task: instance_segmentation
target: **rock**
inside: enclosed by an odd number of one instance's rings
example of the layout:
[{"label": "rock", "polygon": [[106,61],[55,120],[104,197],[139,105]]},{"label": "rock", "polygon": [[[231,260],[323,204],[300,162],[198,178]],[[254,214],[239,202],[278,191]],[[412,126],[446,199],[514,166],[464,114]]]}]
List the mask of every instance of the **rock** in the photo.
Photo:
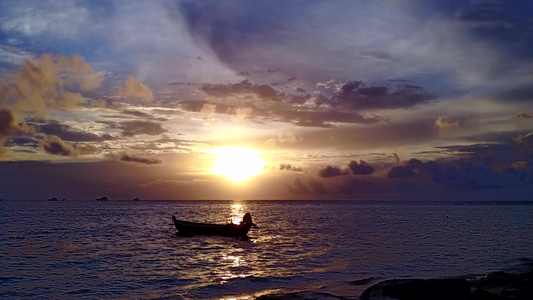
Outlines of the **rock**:
[{"label": "rock", "polygon": [[472,300],[497,300],[498,298],[498,296],[489,292],[489,291],[479,288],[477,288],[472,294],[470,298]]},{"label": "rock", "polygon": [[327,293],[307,291],[297,292],[281,294],[273,294],[265,295],[255,298],[255,300],[349,300],[348,298],[342,297]]},{"label": "rock", "polygon": [[435,299],[433,300],[446,299],[469,299],[470,295],[470,283],[465,279],[397,279],[393,280],[388,280],[381,282],[366,289],[361,295],[360,299],[365,300],[384,299],[384,297],[401,300],[420,300]]},{"label": "rock", "polygon": [[510,299],[521,300],[529,300],[533,299],[533,270],[519,273],[493,272],[488,274],[483,278],[478,281],[472,281],[472,286],[476,289],[472,296],[472,300]]}]

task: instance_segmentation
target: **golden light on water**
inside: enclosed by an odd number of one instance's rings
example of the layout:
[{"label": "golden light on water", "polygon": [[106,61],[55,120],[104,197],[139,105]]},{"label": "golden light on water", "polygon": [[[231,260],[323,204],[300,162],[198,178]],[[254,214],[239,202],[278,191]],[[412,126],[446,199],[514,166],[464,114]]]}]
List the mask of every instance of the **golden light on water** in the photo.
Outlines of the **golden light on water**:
[{"label": "golden light on water", "polygon": [[250,148],[242,147],[235,147],[221,147],[209,150],[207,152],[214,155],[216,160],[212,169],[213,174],[221,175],[235,182],[242,182],[251,178],[252,176],[263,173],[263,168],[266,166],[267,162],[261,158],[261,152]]},{"label": "golden light on water", "polygon": [[239,224],[242,220],[243,217],[245,213],[243,207],[240,203],[233,203],[231,206],[231,220],[233,224]]}]

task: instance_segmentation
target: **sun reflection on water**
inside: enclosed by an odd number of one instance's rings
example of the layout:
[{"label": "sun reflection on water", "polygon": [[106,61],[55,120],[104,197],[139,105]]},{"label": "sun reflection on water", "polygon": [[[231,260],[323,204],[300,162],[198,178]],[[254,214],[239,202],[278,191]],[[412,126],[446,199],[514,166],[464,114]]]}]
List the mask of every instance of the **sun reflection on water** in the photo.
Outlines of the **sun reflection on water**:
[{"label": "sun reflection on water", "polygon": [[231,206],[231,223],[235,224],[239,224],[242,220],[243,217],[245,213],[242,204],[238,203],[233,203]]}]

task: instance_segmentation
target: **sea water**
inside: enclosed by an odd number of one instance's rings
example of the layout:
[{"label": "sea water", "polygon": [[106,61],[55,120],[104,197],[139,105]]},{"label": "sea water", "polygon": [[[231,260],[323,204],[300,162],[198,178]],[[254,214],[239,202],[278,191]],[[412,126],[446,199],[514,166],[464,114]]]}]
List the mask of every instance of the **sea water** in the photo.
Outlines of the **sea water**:
[{"label": "sea water", "polygon": [[[448,202],[342,201],[81,201],[1,201],[0,206],[0,299],[251,299],[264,293],[308,290],[325,292],[356,299],[365,286],[353,285],[354,281],[365,279],[369,282],[395,278],[425,278],[479,274],[507,268],[533,257],[533,202]],[[182,237],[177,235],[171,220],[173,213],[178,219],[214,223],[238,222],[245,212],[249,212],[261,229],[249,231],[249,239],[222,237]]]}]

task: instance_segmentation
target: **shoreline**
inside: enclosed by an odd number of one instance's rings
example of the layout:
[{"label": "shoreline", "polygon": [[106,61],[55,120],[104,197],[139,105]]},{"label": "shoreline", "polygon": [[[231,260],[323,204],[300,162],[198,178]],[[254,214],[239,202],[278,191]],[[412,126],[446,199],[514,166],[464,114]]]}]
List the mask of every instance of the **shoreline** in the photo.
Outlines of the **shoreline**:
[{"label": "shoreline", "polygon": [[378,280],[372,277],[352,281],[350,284],[355,285],[368,286],[360,295],[341,296],[325,292],[307,290],[295,292],[266,294],[253,299],[258,300],[317,300],[321,299],[328,300],[422,300],[427,299],[446,300],[533,300],[533,260],[527,259],[524,263],[512,269],[501,271],[490,272],[483,275],[472,274],[457,277],[419,278]]}]

